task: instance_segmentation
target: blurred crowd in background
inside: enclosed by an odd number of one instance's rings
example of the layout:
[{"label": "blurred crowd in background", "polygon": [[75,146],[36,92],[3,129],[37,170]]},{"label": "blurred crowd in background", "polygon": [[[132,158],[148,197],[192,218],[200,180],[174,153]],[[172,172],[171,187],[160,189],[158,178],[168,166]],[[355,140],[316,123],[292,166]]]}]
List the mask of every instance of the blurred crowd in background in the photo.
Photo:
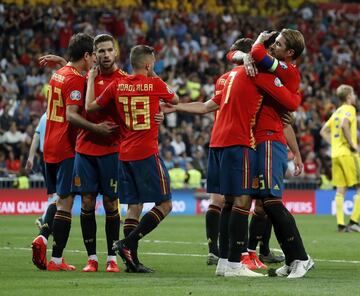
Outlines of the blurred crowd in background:
[{"label": "blurred crowd in background", "polygon": [[[176,90],[182,102],[207,101],[213,96],[215,79],[234,66],[226,62],[225,56],[232,43],[240,37],[256,38],[262,30],[280,30],[286,27],[300,30],[304,34],[306,42],[306,51],[296,62],[302,74],[301,92],[303,98],[302,105],[295,114],[295,129],[305,166],[302,181],[319,179],[326,176],[331,180],[330,153],[329,148],[321,139],[319,132],[321,126],[338,104],[334,90],[342,83],[351,84],[359,95],[360,88],[360,4],[313,3],[293,0],[262,1],[250,0],[233,1],[229,0],[189,1],[126,1],[120,0],[66,1],[57,4],[44,1],[4,1],[18,4],[0,4],[0,177],[14,176],[25,173],[20,169],[25,166],[32,137],[40,117],[46,110],[46,97],[47,83],[54,69],[45,69],[38,66],[38,57],[48,53],[66,56],[66,50],[70,37],[76,32],[86,32],[92,35],[104,33],[112,34],[116,39],[119,52],[119,66],[131,74],[128,55],[131,47],[138,44],[148,44],[154,47],[157,53],[156,72]],[[208,146],[214,115],[197,116],[181,113],[168,115],[160,128],[159,141],[160,150],[167,167],[181,173],[192,170],[199,171],[203,179],[206,175]],[[32,175],[41,172],[40,165],[35,163]],[[289,152],[290,173],[287,178],[291,178],[291,153]]]}]

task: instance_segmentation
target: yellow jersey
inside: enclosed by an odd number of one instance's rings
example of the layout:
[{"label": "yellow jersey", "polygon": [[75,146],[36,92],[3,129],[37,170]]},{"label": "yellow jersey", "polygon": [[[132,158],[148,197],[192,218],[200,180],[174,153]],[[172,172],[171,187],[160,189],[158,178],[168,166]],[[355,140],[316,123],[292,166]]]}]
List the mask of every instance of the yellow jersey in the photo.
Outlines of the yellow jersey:
[{"label": "yellow jersey", "polygon": [[326,126],[330,128],[331,132],[331,154],[332,158],[347,155],[351,155],[352,153],[349,145],[345,137],[341,127],[342,122],[345,118],[349,120],[350,124],[350,133],[353,144],[357,147],[357,126],[356,111],[354,106],[350,105],[344,104],[337,109],[326,123]]}]

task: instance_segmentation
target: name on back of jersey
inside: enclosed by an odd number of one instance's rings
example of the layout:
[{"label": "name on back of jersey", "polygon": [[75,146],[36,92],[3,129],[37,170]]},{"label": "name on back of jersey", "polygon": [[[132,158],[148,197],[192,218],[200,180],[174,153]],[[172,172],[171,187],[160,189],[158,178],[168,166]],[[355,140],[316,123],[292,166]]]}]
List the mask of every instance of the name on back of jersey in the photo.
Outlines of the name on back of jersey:
[{"label": "name on back of jersey", "polygon": [[146,92],[153,91],[153,85],[152,83],[148,84],[125,84],[122,83],[118,84],[118,91],[133,92]]}]

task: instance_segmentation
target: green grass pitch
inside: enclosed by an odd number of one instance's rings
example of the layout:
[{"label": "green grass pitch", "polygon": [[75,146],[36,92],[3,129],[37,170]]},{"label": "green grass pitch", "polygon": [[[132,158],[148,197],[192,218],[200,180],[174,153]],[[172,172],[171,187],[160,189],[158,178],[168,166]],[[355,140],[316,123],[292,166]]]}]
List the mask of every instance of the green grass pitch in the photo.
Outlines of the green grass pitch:
[{"label": "green grass pitch", "polygon": [[[155,274],[127,274],[123,272],[123,265],[118,257],[122,271],[117,274],[104,273],[106,257],[106,244],[104,232],[104,216],[97,217],[98,239],[99,272],[91,274],[80,272],[87,259],[81,236],[79,217],[74,217],[71,234],[64,256],[67,262],[77,266],[76,272],[52,272],[40,271],[32,264],[30,246],[32,239],[38,234],[34,222],[35,216],[0,216],[0,295],[7,295],[115,295],[125,296],[154,295],[272,295],[360,295],[359,277],[360,273],[360,233],[336,233],[335,217],[325,216],[295,216],[308,253],[315,259],[316,268],[307,274],[306,278],[295,280],[289,280],[285,278],[230,278],[216,277],[214,273],[215,267],[206,265],[207,247],[205,241],[204,216],[169,217],[152,233],[143,239],[140,245],[140,257],[144,264],[156,270]],[[273,235],[271,242],[272,248],[279,248]],[[48,250],[48,258],[52,254]]]}]

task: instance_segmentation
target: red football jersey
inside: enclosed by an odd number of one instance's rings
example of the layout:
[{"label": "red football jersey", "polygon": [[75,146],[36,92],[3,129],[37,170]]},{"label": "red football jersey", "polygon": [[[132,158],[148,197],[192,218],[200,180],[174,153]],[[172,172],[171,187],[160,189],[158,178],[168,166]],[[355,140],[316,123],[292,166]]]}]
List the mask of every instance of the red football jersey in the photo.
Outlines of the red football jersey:
[{"label": "red football jersey", "polygon": [[[226,80],[228,77],[230,73],[230,71],[224,74],[217,79],[215,85],[215,89],[213,98],[211,100],[217,104],[218,106],[221,103],[222,91],[225,85]],[[219,110],[218,110],[214,112],[214,121],[215,121],[218,114]]]},{"label": "red football jersey", "polygon": [[68,158],[74,157],[75,153],[75,145],[77,133],[77,128],[71,125],[66,118],[66,107],[69,105],[74,105],[83,106],[84,102],[85,83],[85,79],[73,66],[65,66],[54,73],[51,78],[49,83],[47,96],[48,100],[47,118],[44,145],[44,160],[48,163],[57,163]]},{"label": "red football jersey", "polygon": [[215,91],[214,95],[212,99],[217,105],[220,105],[222,95],[222,91],[225,85],[225,83],[231,71],[227,72],[218,78],[215,84]]},{"label": "red football jersey", "polygon": [[156,124],[154,117],[159,111],[159,101],[171,102],[174,96],[174,92],[167,87],[166,83],[157,77],[148,77],[141,75],[130,75],[125,77],[119,78],[112,82],[96,100],[99,105],[104,107],[113,101],[115,101],[117,112],[121,119],[121,138],[119,159],[125,161],[131,161],[144,159],[158,152],[158,124]]},{"label": "red football jersey", "polygon": [[[255,136],[257,144],[269,140],[281,142],[286,145],[286,140],[283,131],[284,126],[280,115],[287,110],[267,96],[266,94],[264,97],[263,104],[260,110],[255,128]],[[290,92],[295,93],[299,92],[301,77],[299,72],[295,65],[274,59],[269,56],[263,44],[257,44],[252,47],[251,54],[257,64],[258,64],[267,70],[275,74],[281,80],[284,85]]]},{"label": "red football jersey", "polygon": [[[86,155],[99,156],[115,153],[119,151],[120,137],[119,133],[108,137],[101,136],[84,129],[80,129],[78,134],[75,151]],[[100,123],[106,121],[119,124],[119,119],[116,110],[114,101],[108,106],[102,110],[90,113],[85,112],[84,117],[89,121],[96,123]],[[95,90],[95,97],[99,96],[113,80],[127,75],[126,73],[119,69],[108,75],[101,74],[96,77],[94,82]]]},{"label": "red football jersey", "polygon": [[266,73],[259,73],[256,77],[252,78],[246,75],[243,65],[233,69],[230,73],[226,81],[225,86],[222,92],[222,96],[218,116],[213,129],[210,143],[210,147],[225,147],[239,145],[255,148],[255,139],[252,131],[256,121],[256,115],[260,107],[262,100],[262,95],[257,88],[259,88],[266,92],[286,108],[290,110],[294,110],[300,105],[300,96],[296,94],[292,94],[284,87],[279,79],[273,75]]}]

